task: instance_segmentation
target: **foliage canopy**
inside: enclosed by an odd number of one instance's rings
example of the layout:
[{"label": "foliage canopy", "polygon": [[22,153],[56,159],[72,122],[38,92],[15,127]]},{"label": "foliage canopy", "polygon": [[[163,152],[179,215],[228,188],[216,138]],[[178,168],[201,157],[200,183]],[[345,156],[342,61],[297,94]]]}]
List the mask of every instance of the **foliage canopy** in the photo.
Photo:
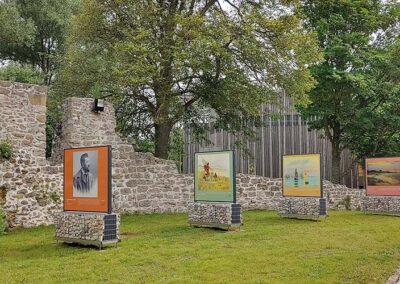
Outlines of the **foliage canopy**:
[{"label": "foliage canopy", "polygon": [[76,96],[89,96],[95,83],[102,86],[103,91],[110,94],[116,108],[121,130],[133,137],[155,137],[155,156],[167,158],[169,134],[176,123],[185,122],[201,134],[204,122],[215,121],[215,127],[237,132],[242,132],[247,129],[245,121],[257,121],[263,103],[277,103],[279,94],[283,92],[291,96],[300,104],[306,103],[305,93],[312,87],[314,82],[307,68],[311,64],[319,60],[319,53],[314,36],[302,30],[299,12],[299,1],[226,1],[222,0],[164,1],[147,0],[143,1],[108,1],[88,0],[83,3],[81,13],[75,18],[73,30],[69,39],[65,64],[57,84],[60,92]]},{"label": "foliage canopy", "polygon": [[[340,181],[340,155],[343,149],[347,147],[356,152],[358,156],[374,153],[371,148],[375,148],[373,139],[368,138],[369,135],[375,136],[384,133],[377,128],[385,129],[382,124],[389,120],[398,120],[398,106],[393,108],[398,100],[398,86],[395,88],[394,81],[388,82],[386,76],[382,76],[386,71],[383,67],[389,63],[389,47],[393,43],[399,23],[399,5],[394,1],[366,0],[304,0],[304,10],[307,17],[306,25],[309,30],[317,32],[319,45],[324,51],[324,62],[311,67],[311,71],[317,83],[314,89],[309,93],[311,104],[299,108],[302,114],[309,122],[312,129],[323,129],[332,144],[332,179],[335,183]],[[371,145],[359,147],[358,143]],[[390,132],[395,124],[391,123]],[[391,118],[383,118],[389,114]]]},{"label": "foliage canopy", "polygon": [[359,161],[364,157],[395,156],[400,155],[400,38],[395,43],[384,46],[375,51],[371,57],[370,69],[366,73],[366,89],[365,94],[358,103],[357,110],[353,111],[354,117],[353,124],[344,135],[344,143],[352,152]]},{"label": "foliage canopy", "polygon": [[37,85],[43,84],[43,77],[41,73],[28,65],[12,62],[5,66],[0,69],[0,80],[16,82],[34,84],[39,84]]},{"label": "foliage canopy", "polygon": [[5,0],[0,2],[0,59],[5,60],[9,60],[23,64],[27,64],[41,71],[43,78],[43,83],[47,85],[51,83],[57,67],[60,54],[62,54],[64,49],[65,36],[68,25],[72,15],[77,12],[79,4],[79,0],[66,0],[62,1],[44,0],[26,1],[28,0]]}]

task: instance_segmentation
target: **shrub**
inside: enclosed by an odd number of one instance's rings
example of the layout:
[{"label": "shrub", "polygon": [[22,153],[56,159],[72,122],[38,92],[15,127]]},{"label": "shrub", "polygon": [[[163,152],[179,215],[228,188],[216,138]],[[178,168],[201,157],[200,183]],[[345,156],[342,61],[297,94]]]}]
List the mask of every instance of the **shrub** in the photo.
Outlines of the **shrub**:
[{"label": "shrub", "polygon": [[44,81],[43,75],[37,70],[29,65],[21,64],[14,62],[12,62],[7,65],[0,68],[0,80],[10,81],[14,82],[34,84],[41,85]]},{"label": "shrub", "polygon": [[0,206],[0,235],[1,235],[5,234],[6,228],[5,214],[2,208]]},{"label": "shrub", "polygon": [[351,196],[347,195],[343,200],[343,204],[344,204],[346,210],[351,210]]},{"label": "shrub", "polygon": [[60,200],[61,199],[59,194],[57,192],[53,192],[50,194],[50,198],[56,203],[58,203]]},{"label": "shrub", "polygon": [[11,142],[7,140],[8,141],[4,141],[0,142],[0,159],[4,159],[7,160],[11,159],[13,152],[11,144]]}]

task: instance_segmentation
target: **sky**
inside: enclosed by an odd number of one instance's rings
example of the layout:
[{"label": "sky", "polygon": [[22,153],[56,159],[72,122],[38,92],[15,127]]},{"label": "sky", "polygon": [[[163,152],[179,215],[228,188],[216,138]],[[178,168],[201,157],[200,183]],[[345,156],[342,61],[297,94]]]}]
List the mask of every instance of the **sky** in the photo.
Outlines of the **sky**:
[{"label": "sky", "polygon": [[368,164],[368,171],[379,170],[395,172],[400,172],[400,161],[369,161]]},{"label": "sky", "polygon": [[229,163],[230,161],[228,152],[220,152],[222,153],[214,152],[216,153],[199,154],[197,164],[198,167],[203,167],[204,164],[208,162],[210,163],[210,167],[212,168],[225,169],[225,170],[229,169]]},{"label": "sky", "polygon": [[309,174],[318,174],[320,171],[320,157],[317,153],[316,155],[298,155],[284,156],[283,159],[283,167],[284,175],[288,174],[293,175],[295,170],[296,168],[299,174],[305,170],[307,170]]}]

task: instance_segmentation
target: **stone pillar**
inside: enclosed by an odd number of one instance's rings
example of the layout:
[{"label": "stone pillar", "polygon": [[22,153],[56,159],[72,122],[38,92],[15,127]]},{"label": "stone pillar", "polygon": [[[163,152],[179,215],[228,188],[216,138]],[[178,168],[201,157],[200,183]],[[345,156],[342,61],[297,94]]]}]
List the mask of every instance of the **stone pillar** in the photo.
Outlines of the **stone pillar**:
[{"label": "stone pillar", "polygon": [[228,230],[239,230],[242,223],[242,209],[240,204],[233,203],[203,202],[191,202],[188,207],[189,223],[191,226],[200,227],[207,227],[218,228]]},{"label": "stone pillar", "polygon": [[280,199],[279,214],[280,216],[284,217],[302,219],[308,219],[317,220],[324,219],[327,215],[327,209],[326,198],[302,197],[284,197]]},{"label": "stone pillar", "polygon": [[63,117],[61,134],[60,135],[55,142],[51,159],[55,162],[62,162],[64,149],[95,146],[111,145],[115,148],[121,144],[133,152],[132,144],[126,143],[126,139],[121,138],[115,131],[116,123],[114,109],[111,103],[105,101],[105,107],[103,112],[94,112],[92,111],[94,99],[86,98],[72,98],[74,97],[65,99],[63,106]]},{"label": "stone pillar", "polygon": [[45,154],[46,144],[46,136],[45,131],[46,117],[47,87],[12,82],[0,81],[0,141],[7,140],[11,142],[15,158],[19,157],[32,163],[34,163],[38,166],[46,166]]}]

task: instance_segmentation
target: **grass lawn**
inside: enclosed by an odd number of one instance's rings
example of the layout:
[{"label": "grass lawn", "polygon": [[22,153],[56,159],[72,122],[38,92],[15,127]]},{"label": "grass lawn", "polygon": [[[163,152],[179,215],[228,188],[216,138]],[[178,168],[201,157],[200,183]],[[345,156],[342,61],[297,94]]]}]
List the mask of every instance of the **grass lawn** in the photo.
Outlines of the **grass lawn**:
[{"label": "grass lawn", "polygon": [[206,283],[210,282],[225,283],[384,283],[400,264],[400,217],[365,215],[360,212],[344,212],[330,211],[327,219],[321,222],[279,218],[275,212],[261,211],[244,212],[244,225],[240,232],[226,232],[212,229],[190,228],[187,224],[187,214],[175,214],[133,215],[123,216],[121,225],[122,241],[117,248],[111,247],[101,251],[91,247],[84,247],[61,244],[57,245],[54,239],[54,226],[17,230],[0,237],[0,283],[143,283]]}]

